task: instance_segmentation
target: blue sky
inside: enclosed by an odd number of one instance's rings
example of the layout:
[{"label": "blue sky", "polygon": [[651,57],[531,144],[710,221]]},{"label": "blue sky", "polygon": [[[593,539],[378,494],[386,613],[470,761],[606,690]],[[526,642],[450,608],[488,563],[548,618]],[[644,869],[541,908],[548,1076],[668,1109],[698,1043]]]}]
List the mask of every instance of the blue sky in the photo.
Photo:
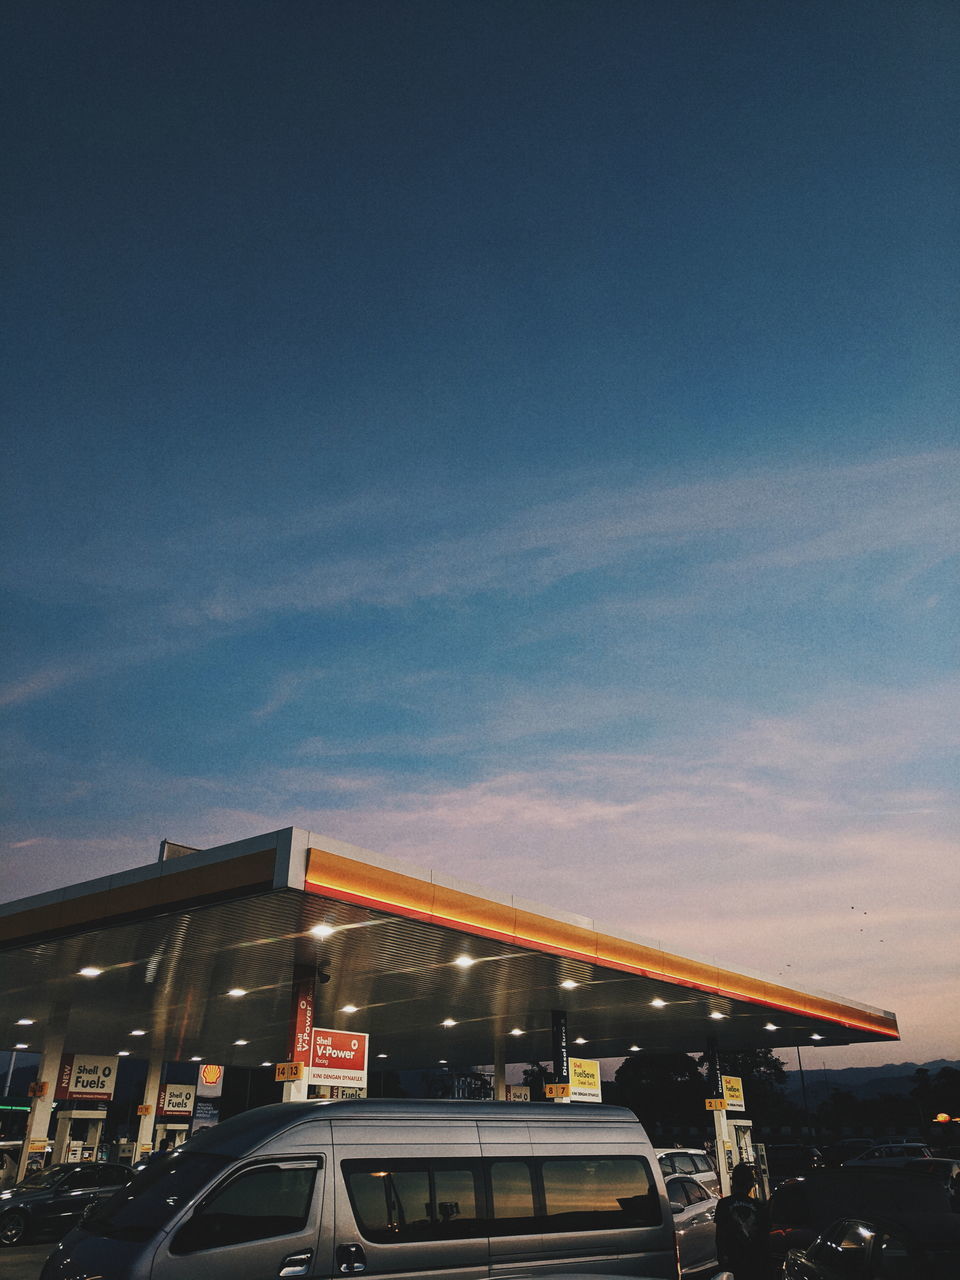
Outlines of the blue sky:
[{"label": "blue sky", "polygon": [[956,72],[960,19],[953,3],[472,3],[41,3],[14,12],[4,57],[9,169],[3,296],[5,420],[3,615],[4,898],[151,861],[162,835],[200,846],[292,823],[596,918],[687,951],[897,1010],[903,1045],[831,1054],[827,1066],[960,1055],[952,1017],[957,1002],[958,476]]}]

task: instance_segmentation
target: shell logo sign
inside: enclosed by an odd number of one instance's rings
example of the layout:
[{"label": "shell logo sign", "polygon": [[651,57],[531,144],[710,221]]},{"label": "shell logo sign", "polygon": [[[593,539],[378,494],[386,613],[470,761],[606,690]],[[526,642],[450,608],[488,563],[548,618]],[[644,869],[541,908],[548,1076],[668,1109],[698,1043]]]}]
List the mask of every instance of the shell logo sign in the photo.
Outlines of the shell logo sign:
[{"label": "shell logo sign", "polygon": [[223,1065],[211,1064],[202,1065],[199,1073],[201,1082],[208,1086],[214,1086],[219,1083],[222,1078],[223,1072]]}]

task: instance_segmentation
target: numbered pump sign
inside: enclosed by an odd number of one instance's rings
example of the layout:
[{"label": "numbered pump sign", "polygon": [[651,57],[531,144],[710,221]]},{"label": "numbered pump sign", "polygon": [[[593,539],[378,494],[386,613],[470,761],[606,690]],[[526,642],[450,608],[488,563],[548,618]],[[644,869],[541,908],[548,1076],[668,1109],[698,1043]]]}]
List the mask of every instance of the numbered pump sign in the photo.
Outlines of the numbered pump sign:
[{"label": "numbered pump sign", "polygon": [[55,1094],[55,1100],[112,1101],[117,1075],[118,1056],[64,1054],[61,1059]]},{"label": "numbered pump sign", "polygon": [[367,1085],[367,1066],[368,1034],[362,1033],[344,1032],[314,1027],[312,1031],[310,1063],[307,1075],[308,1083],[313,1085],[350,1086],[366,1091]]}]

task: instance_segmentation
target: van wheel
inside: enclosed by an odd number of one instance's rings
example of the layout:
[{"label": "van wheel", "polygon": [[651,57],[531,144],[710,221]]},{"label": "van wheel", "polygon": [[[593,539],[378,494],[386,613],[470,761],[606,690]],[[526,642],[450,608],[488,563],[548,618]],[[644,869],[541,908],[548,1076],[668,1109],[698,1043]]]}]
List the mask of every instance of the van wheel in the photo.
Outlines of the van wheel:
[{"label": "van wheel", "polygon": [[23,1211],[14,1209],[0,1216],[0,1245],[14,1246],[26,1243],[29,1238],[29,1226],[27,1216]]}]

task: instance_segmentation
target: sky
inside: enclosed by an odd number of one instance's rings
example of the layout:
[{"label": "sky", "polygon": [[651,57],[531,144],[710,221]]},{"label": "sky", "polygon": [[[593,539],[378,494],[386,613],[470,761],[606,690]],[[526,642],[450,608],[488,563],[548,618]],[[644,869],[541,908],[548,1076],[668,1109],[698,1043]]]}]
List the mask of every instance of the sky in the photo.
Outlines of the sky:
[{"label": "sky", "polygon": [[825,1067],[958,1058],[958,536],[960,521],[957,118],[960,12],[952,0],[884,4],[845,0],[279,0],[275,3],[30,0],[10,8],[1,60],[6,142],[2,292],[3,469],[0,898],[8,900],[154,861],[162,837],[202,848],[292,824],[570,912],[695,956],[897,1012],[903,1042],[822,1052]]}]

